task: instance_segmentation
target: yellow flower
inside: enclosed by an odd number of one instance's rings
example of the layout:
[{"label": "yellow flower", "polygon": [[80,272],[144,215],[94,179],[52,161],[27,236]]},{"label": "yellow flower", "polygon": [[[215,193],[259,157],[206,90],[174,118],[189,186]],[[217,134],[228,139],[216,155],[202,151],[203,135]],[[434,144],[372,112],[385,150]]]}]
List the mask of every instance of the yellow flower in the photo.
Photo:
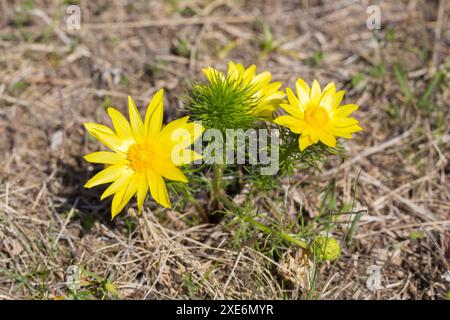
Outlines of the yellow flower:
[{"label": "yellow flower", "polygon": [[[251,97],[255,99],[256,103],[253,113],[262,117],[272,119],[272,114],[283,100],[285,94],[279,90],[281,86],[281,82],[271,82],[272,76],[270,72],[265,71],[255,75],[256,71],[256,65],[252,65],[246,69],[242,64],[229,61],[226,77],[237,82],[241,86],[249,86],[250,90],[249,91]],[[213,77],[218,75],[223,78],[226,78],[224,74],[211,66],[202,70],[210,82],[213,81]]]},{"label": "yellow flower", "polygon": [[315,79],[310,88],[302,79],[298,79],[296,83],[296,96],[290,88],[285,89],[289,103],[279,105],[290,115],[284,115],[275,119],[274,122],[282,126],[288,127],[294,133],[300,134],[299,141],[299,147],[301,151],[305,150],[307,147],[320,141],[326,145],[332,147],[336,146],[336,137],[352,138],[352,133],[364,130],[357,124],[359,123],[356,119],[348,117],[352,112],[358,109],[358,105],[352,104],[340,105],[345,92],[341,91],[336,92],[336,88],[334,83],[329,83],[322,91],[319,83]]},{"label": "yellow flower", "polygon": [[100,151],[86,155],[85,158],[88,162],[105,164],[106,168],[98,173],[85,184],[84,188],[91,188],[100,184],[112,183],[101,196],[101,200],[114,194],[111,207],[112,219],[116,216],[136,193],[139,213],[141,212],[144,200],[149,190],[154,200],[164,207],[171,207],[171,205],[163,177],[170,180],[187,182],[187,178],[177,167],[202,157],[188,148],[203,132],[203,127],[195,123],[187,123],[189,116],[173,121],[162,128],[163,112],[163,99],[164,91],[161,89],[156,93],[148,106],[144,123],[132,98],[128,96],[128,105],[130,122],[118,111],[113,108],[108,108],[108,112],[115,130],[103,125],[94,123],[84,123],[85,127],[89,133],[114,152]]}]

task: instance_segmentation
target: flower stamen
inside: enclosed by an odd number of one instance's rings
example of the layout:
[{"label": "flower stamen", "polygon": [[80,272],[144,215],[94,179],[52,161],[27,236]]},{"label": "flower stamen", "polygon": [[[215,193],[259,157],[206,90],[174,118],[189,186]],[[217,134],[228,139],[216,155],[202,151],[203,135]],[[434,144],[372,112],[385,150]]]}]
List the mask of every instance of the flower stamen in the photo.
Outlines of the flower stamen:
[{"label": "flower stamen", "polygon": [[329,121],[329,116],[327,111],[325,108],[318,106],[314,106],[309,108],[305,111],[305,122],[309,125],[317,127],[324,127]]},{"label": "flower stamen", "polygon": [[129,162],[129,167],[136,172],[145,172],[149,168],[151,168],[154,162],[155,158],[155,154],[153,148],[149,144],[145,143],[137,143],[130,146],[127,154],[127,158]]}]

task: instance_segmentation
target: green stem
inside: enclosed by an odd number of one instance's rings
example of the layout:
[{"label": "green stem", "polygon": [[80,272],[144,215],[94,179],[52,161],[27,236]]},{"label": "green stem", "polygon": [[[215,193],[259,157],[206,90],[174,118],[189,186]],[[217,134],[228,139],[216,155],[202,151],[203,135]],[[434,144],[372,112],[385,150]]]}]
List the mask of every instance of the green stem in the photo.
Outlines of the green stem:
[{"label": "green stem", "polygon": [[263,232],[270,235],[275,234],[281,237],[286,241],[294,244],[304,249],[308,249],[309,247],[307,243],[301,240],[294,237],[289,234],[282,231],[278,231],[271,228],[245,215],[242,215],[242,218],[247,222],[248,222]]},{"label": "green stem", "polygon": [[[212,197],[217,203],[219,207],[222,203],[226,207],[231,210],[239,210],[231,199],[228,198],[223,187],[223,178],[225,166],[224,164],[214,164],[213,167],[212,195]],[[294,244],[302,248],[306,249],[309,247],[307,243],[290,235],[290,234],[270,228],[244,214],[242,217],[245,221],[251,224],[263,232],[270,235],[274,234],[279,236],[286,241]]]},{"label": "green stem", "polygon": [[213,170],[212,191],[212,199],[214,199],[218,204],[219,205],[221,201],[225,197],[225,192],[223,188],[223,178],[225,166],[224,164],[213,164]]}]

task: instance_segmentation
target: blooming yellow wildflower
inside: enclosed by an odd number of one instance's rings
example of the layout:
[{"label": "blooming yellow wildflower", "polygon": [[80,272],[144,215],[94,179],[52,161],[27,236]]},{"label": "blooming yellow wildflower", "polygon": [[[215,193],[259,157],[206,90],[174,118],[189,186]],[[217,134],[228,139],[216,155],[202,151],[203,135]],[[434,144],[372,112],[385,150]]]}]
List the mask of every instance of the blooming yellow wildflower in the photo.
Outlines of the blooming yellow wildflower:
[{"label": "blooming yellow wildflower", "polygon": [[[90,188],[101,184],[112,183],[101,196],[102,200],[109,196],[114,195],[111,208],[112,218],[116,216],[136,193],[139,212],[141,212],[144,200],[149,190],[154,200],[164,207],[171,207],[171,205],[163,178],[176,181],[187,182],[187,177],[176,167],[202,157],[193,151],[187,149],[203,132],[202,126],[194,123],[187,123],[189,116],[173,121],[162,128],[163,112],[163,90],[161,89],[154,96],[147,108],[144,123],[132,98],[128,96],[129,121],[118,111],[113,108],[108,108],[108,112],[115,130],[103,125],[94,123],[84,123],[85,127],[89,133],[114,152],[100,151],[86,155],[85,158],[88,162],[105,164],[106,168],[98,173],[85,184],[84,188]],[[175,150],[184,154],[175,154]]]},{"label": "blooming yellow wildflower", "polygon": [[354,104],[340,105],[345,92],[341,91],[336,92],[336,88],[334,83],[329,83],[322,91],[319,83],[315,79],[310,88],[302,79],[298,79],[296,83],[296,96],[290,88],[285,89],[289,103],[279,105],[290,115],[284,115],[279,117],[274,120],[275,123],[289,128],[292,132],[300,134],[299,141],[299,147],[301,151],[305,150],[307,147],[320,141],[326,145],[332,147],[336,146],[336,137],[352,138],[353,133],[363,130],[358,124],[356,119],[348,117],[352,112],[358,109],[358,106]]},{"label": "blooming yellow wildflower", "polygon": [[[256,65],[252,65],[246,69],[242,64],[229,61],[226,77],[237,82],[239,86],[243,87],[248,86],[251,97],[255,99],[256,103],[252,113],[267,118],[272,118],[272,112],[276,110],[285,96],[283,92],[279,90],[281,86],[281,82],[271,82],[272,76],[270,72],[265,71],[255,75],[256,71]],[[209,67],[202,70],[211,83],[216,75],[225,78],[223,73],[212,67]]]}]

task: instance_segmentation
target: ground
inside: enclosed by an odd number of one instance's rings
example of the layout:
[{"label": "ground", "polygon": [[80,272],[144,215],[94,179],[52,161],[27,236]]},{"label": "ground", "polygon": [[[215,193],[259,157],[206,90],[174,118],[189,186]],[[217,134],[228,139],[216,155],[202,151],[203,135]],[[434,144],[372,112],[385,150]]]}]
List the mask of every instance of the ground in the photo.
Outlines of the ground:
[{"label": "ground", "polygon": [[[0,299],[67,299],[71,298],[122,299],[222,298],[239,299],[445,299],[449,297],[450,219],[450,180],[449,86],[450,50],[449,5],[448,1],[363,1],[351,0],[329,1],[308,0],[266,1],[183,1],[2,1],[0,8]],[[223,70],[230,59],[270,71],[276,79],[291,87],[299,76],[310,82],[316,78],[322,83],[333,81],[347,92],[345,100],[360,105],[356,115],[365,131],[344,143],[347,157],[331,156],[319,170],[299,171],[279,188],[255,197],[255,210],[272,201],[289,215],[302,214],[309,220],[318,215],[325,189],[332,184],[337,205],[344,212],[345,204],[354,203],[353,212],[338,223],[333,235],[342,243],[342,255],[337,262],[312,265],[300,249],[283,247],[281,253],[270,255],[249,243],[236,244],[237,227],[228,216],[218,221],[201,224],[196,207],[175,205],[173,210],[158,208],[149,198],[142,216],[133,217],[135,206],[130,206],[128,213],[110,221],[109,202],[98,200],[103,188],[84,190],[82,186],[97,168],[85,162],[82,156],[97,149],[99,145],[85,133],[82,122],[109,123],[105,108],[112,105],[125,112],[127,94],[133,95],[142,113],[156,89],[166,88],[165,122],[179,115],[180,97],[192,78],[201,76],[201,68],[211,65]],[[66,8],[71,4],[78,4],[81,11],[80,29],[68,29]],[[380,7],[381,29],[368,28],[367,22],[374,4]],[[360,213],[351,241],[345,241],[350,228],[348,221],[355,221],[355,211]]]}]

